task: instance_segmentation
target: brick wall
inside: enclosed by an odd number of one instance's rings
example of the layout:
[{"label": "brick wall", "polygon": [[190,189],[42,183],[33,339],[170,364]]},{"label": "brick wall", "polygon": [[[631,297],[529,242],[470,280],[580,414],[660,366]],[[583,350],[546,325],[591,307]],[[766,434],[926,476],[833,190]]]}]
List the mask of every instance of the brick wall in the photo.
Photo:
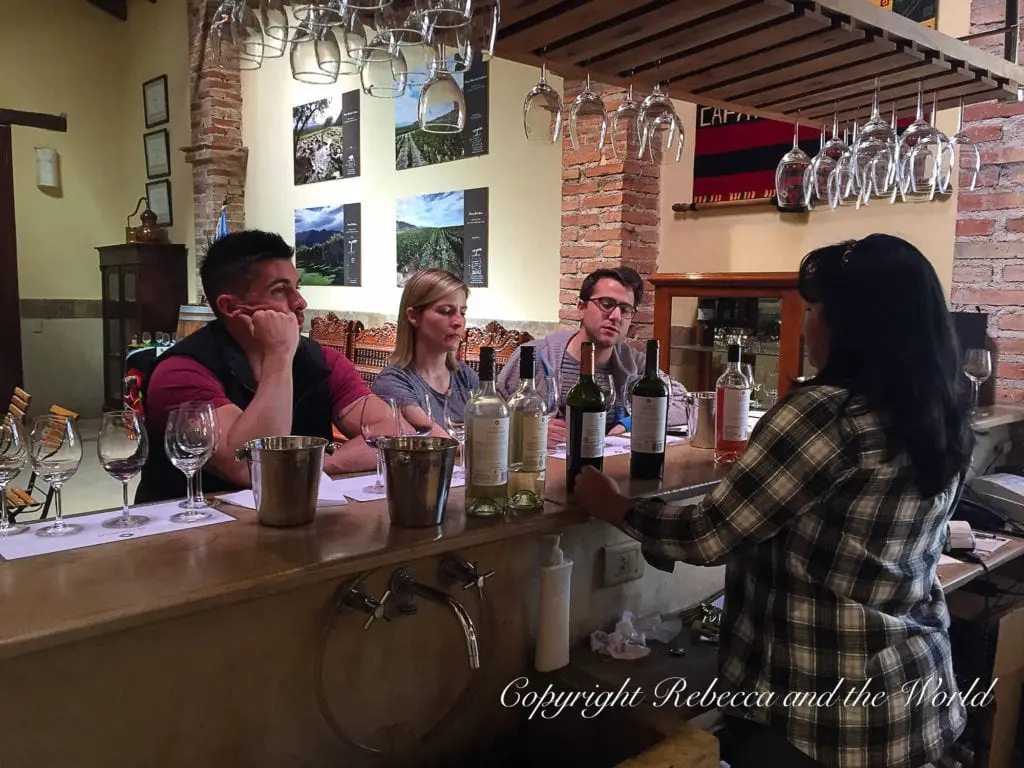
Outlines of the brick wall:
[{"label": "brick wall", "polygon": [[[208,244],[213,238],[224,199],[228,200],[228,228],[233,231],[244,227],[244,195],[246,151],[242,141],[242,98],[239,72],[220,69],[217,65],[213,42],[209,38],[210,20],[218,5],[204,0],[188,0],[190,56],[191,145],[184,150],[193,172],[195,240],[194,248],[197,270]],[[196,280],[199,301],[203,298],[197,275]]]},{"label": "brick wall", "polygon": [[[565,80],[565,134],[562,168],[562,211],[560,307],[559,318],[565,328],[577,328],[581,314],[577,308],[578,293],[585,277],[595,269],[630,266],[646,277],[656,271],[660,215],[659,210],[660,162],[642,164],[635,159],[639,148],[635,133],[622,130],[615,140],[619,155],[633,159],[615,159],[611,147],[611,113],[626,99],[624,89],[594,83],[591,87],[603,97],[609,118],[609,134],[603,153],[598,150],[600,127],[598,118],[581,118],[579,122],[580,148],[574,153],[568,131],[568,115],[572,102],[585,85],[581,82]],[[651,284],[646,284],[644,303],[634,319],[630,333],[633,338],[650,338],[653,321],[653,296]],[[643,95],[635,94],[634,98],[642,101]]]},{"label": "brick wall", "polygon": [[[958,207],[957,236],[954,262],[952,303],[955,310],[974,311],[978,308],[989,315],[989,335],[994,343],[996,400],[1024,402],[1024,274],[1024,104],[1002,104],[991,102],[966,107],[964,114],[966,131],[982,150],[982,171],[973,192],[967,189],[962,173]],[[971,33],[1004,26],[1005,0],[972,0]],[[998,34],[974,40],[974,44],[999,56],[1003,55],[1004,36]]]}]

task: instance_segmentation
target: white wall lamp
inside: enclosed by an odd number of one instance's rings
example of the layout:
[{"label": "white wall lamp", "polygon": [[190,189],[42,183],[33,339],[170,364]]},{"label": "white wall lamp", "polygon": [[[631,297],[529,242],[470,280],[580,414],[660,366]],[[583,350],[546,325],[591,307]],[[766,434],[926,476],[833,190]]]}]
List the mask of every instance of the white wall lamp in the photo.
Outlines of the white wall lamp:
[{"label": "white wall lamp", "polygon": [[55,149],[43,147],[35,147],[36,183],[39,188],[46,190],[60,189],[59,157]]}]

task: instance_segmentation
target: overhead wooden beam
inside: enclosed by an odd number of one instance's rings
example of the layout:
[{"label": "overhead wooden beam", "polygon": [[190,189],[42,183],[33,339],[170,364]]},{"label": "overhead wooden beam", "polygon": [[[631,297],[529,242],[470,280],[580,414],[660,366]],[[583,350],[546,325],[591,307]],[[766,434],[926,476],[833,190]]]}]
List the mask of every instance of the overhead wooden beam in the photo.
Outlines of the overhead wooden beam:
[{"label": "overhead wooden beam", "polygon": [[88,0],[90,3],[123,21],[127,21],[127,0]]},{"label": "overhead wooden beam", "polygon": [[67,120],[66,115],[55,115],[0,108],[0,125],[30,127],[61,132],[67,132]]}]

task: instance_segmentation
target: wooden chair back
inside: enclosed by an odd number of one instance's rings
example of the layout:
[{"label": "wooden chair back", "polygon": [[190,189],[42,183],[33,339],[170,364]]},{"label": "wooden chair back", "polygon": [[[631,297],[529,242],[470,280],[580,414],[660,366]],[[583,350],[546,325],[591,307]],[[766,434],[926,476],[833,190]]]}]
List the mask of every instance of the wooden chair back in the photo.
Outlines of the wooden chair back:
[{"label": "wooden chair back", "polygon": [[460,359],[479,373],[480,347],[489,346],[495,348],[496,374],[499,374],[519,345],[533,340],[532,334],[508,329],[496,321],[492,321],[483,328],[471,327],[467,329],[466,340],[460,348]]},{"label": "wooden chair back", "polygon": [[309,336],[323,346],[331,347],[337,350],[347,357],[351,357],[351,349],[354,321],[344,320],[340,318],[332,311],[324,315],[316,317],[311,321],[311,330]]},{"label": "wooden chair back", "polygon": [[19,387],[15,387],[14,393],[10,402],[8,409],[8,413],[22,420],[25,419],[31,400],[31,395],[26,392]]},{"label": "wooden chair back", "polygon": [[76,422],[79,414],[56,405],[52,405],[49,411],[49,416],[57,418],[52,418],[43,435],[43,443],[46,447],[56,450],[61,446],[66,434],[65,428],[67,419]]},{"label": "wooden chair back", "polygon": [[379,327],[365,328],[356,320],[352,340],[350,358],[361,376],[368,386],[372,386],[377,376],[389,363],[390,356],[394,352],[397,342],[397,328],[395,323],[387,323]]}]

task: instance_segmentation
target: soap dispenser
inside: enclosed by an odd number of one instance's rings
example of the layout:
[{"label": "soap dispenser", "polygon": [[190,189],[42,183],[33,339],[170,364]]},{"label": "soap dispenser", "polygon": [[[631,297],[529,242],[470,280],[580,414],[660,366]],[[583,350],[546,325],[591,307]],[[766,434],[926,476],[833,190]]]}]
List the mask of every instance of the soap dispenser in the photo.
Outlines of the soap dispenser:
[{"label": "soap dispenser", "polygon": [[560,547],[560,534],[542,536],[538,632],[535,660],[535,668],[541,672],[550,672],[568,665],[570,645],[570,597],[572,561],[565,558]]}]

